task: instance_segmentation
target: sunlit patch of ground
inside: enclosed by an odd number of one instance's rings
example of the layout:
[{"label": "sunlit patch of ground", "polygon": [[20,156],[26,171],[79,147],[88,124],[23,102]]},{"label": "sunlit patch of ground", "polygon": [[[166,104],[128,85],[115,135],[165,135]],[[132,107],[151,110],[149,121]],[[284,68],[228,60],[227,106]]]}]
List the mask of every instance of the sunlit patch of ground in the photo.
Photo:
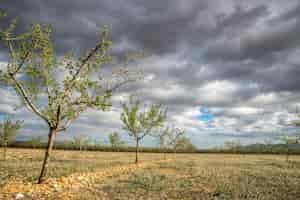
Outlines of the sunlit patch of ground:
[{"label": "sunlit patch of ground", "polygon": [[45,184],[39,185],[35,184],[44,151],[34,150],[22,150],[10,149],[8,162],[0,164],[0,179],[2,183],[0,191],[0,199],[10,199],[4,193],[11,195],[21,193],[35,199],[74,199],[78,200],[107,199],[125,200],[129,199],[170,200],[168,199],[205,200],[213,199],[218,200],[252,200],[256,199],[263,200],[293,200],[300,199],[300,156],[291,156],[289,162],[285,161],[285,156],[275,155],[241,155],[219,154],[167,154],[168,161],[163,160],[163,156],[159,154],[141,154],[141,163],[137,168],[134,163],[134,153],[114,153],[92,152],[60,151],[55,152],[49,173],[51,177]]},{"label": "sunlit patch of ground", "polygon": [[[121,174],[130,174],[137,171],[147,167],[155,166],[157,162],[151,161],[145,161],[137,165],[135,164],[120,165],[122,166],[107,167],[102,169],[98,169],[98,171],[81,173],[75,173],[67,177],[53,178],[49,178],[46,182],[42,184],[38,184],[16,180],[11,180],[2,188],[3,198],[13,198],[15,194],[21,193],[34,199],[61,199],[65,200],[70,199],[74,199],[78,193],[80,189],[85,188],[92,188],[95,183],[99,183],[104,181],[108,178]],[[101,193],[103,198],[105,197],[105,193]],[[164,161],[159,162],[168,162],[168,160]]]},{"label": "sunlit patch of ground", "polygon": [[[67,192],[85,185],[90,185],[95,180],[102,180],[103,177],[111,176],[113,174],[131,171],[136,167],[133,163],[134,159],[134,153],[122,153],[100,152],[59,151],[54,151],[49,171],[49,177],[52,177],[46,183],[41,185],[35,184],[39,173],[44,153],[42,150],[18,149],[9,149],[6,162],[0,161],[0,199],[7,199],[18,193],[25,194],[36,199],[50,198],[52,196],[56,196],[60,193],[67,194],[58,199],[69,199]],[[141,153],[140,156],[141,164],[137,167],[142,168],[146,165],[152,164],[156,160],[160,160],[160,155],[148,153],[146,154]]]}]

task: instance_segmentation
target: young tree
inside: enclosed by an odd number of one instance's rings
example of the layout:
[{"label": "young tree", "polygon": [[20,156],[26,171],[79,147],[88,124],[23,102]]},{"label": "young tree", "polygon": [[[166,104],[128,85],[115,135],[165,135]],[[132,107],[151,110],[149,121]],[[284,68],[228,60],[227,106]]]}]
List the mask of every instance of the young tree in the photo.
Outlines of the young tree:
[{"label": "young tree", "polygon": [[75,148],[79,148],[79,151],[83,151],[81,150],[88,145],[89,141],[89,139],[83,136],[76,136],[73,138],[73,142],[72,142],[75,147]]},{"label": "young tree", "polygon": [[164,150],[164,159],[166,159],[166,152],[167,148],[172,148],[175,154],[177,150],[181,145],[179,144],[180,140],[184,138],[183,136],[185,131],[178,128],[175,128],[170,126],[166,126],[162,131],[159,131],[154,134],[154,136],[158,138],[158,140],[160,148]]},{"label": "young tree", "polygon": [[171,128],[170,127],[168,134],[166,135],[167,137],[167,145],[171,147],[172,148],[174,153],[178,152],[177,151],[178,145],[178,141],[180,141],[180,139],[184,136],[185,132],[184,130],[177,128],[173,128],[175,127]]},{"label": "young tree", "polygon": [[171,127],[167,127],[163,129],[161,130],[163,131],[158,131],[157,133],[159,134],[155,135],[157,137],[159,146],[160,148],[163,152],[164,156],[164,160],[166,160],[166,153],[168,146],[167,141],[168,143],[167,138],[167,137],[170,133],[169,134],[170,128]]},{"label": "young tree", "polygon": [[28,141],[28,142],[34,150],[36,148],[38,147],[41,147],[42,143],[42,137],[40,136],[35,136],[31,137]]},{"label": "young tree", "polygon": [[9,119],[5,119],[0,125],[0,142],[3,149],[3,159],[5,162],[6,158],[6,154],[8,145],[12,143],[15,139],[18,132],[18,131],[21,127],[22,122],[18,120],[17,121],[13,121]]},{"label": "young tree", "polygon": [[265,148],[267,153],[273,153],[273,142],[271,138],[266,138],[264,141]]},{"label": "young tree", "polygon": [[115,149],[122,145],[123,143],[121,140],[121,138],[119,134],[117,133],[119,132],[113,132],[111,133],[110,133],[108,137],[109,141],[109,142],[111,145],[111,147]]},{"label": "young tree", "polygon": [[124,84],[137,79],[130,76],[128,70],[118,70],[110,77],[104,78],[100,76],[96,78],[95,74],[100,73],[100,67],[112,60],[108,53],[111,45],[111,43],[108,38],[108,31],[105,27],[100,35],[99,40],[92,49],[88,50],[84,56],[77,56],[69,53],[59,57],[55,51],[52,39],[52,30],[50,26],[37,25],[32,25],[28,32],[21,34],[17,34],[15,30],[16,26],[16,20],[13,20],[7,27],[0,30],[0,40],[8,49],[8,56],[7,64],[1,75],[2,82],[15,89],[25,107],[45,122],[48,126],[48,141],[38,183],[42,183],[45,179],[52,150],[55,139],[58,133],[66,130],[79,116],[82,113],[88,109],[96,109],[106,111],[111,105],[111,97],[114,91]]},{"label": "young tree", "polygon": [[127,131],[129,135],[135,139],[136,145],[136,155],[135,162],[137,165],[138,161],[139,145],[141,140],[146,136],[151,134],[154,129],[162,126],[166,119],[166,110],[161,107],[163,106],[154,104],[147,107],[146,105],[143,109],[139,100],[135,100],[131,97],[128,103],[122,104],[123,110],[121,114],[121,120],[123,123],[123,129]]},{"label": "young tree", "polygon": [[242,145],[239,140],[235,140],[237,141],[226,141],[224,144],[224,145],[226,149],[231,151],[233,153],[237,153],[241,151],[242,151]]},{"label": "young tree", "polygon": [[287,162],[289,162],[290,149],[290,145],[296,144],[298,143],[298,139],[294,137],[284,136],[279,138],[283,143],[285,145],[286,161]]},{"label": "young tree", "polygon": [[[296,121],[295,120],[294,125],[299,128],[300,126],[300,120]],[[298,136],[297,137],[299,143],[300,141],[300,134],[298,131]]]},{"label": "young tree", "polygon": [[197,147],[192,143],[190,139],[184,136],[180,138],[179,138],[176,143],[175,145],[177,150],[180,150],[192,152],[197,150]]}]

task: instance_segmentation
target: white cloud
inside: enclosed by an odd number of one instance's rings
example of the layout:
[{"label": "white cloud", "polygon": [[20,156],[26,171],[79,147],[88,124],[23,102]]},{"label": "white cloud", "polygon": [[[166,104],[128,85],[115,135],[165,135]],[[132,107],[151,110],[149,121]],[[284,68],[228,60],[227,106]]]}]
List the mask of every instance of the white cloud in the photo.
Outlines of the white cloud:
[{"label": "white cloud", "polygon": [[201,105],[210,104],[215,104],[230,103],[231,99],[232,99],[234,94],[238,91],[239,87],[238,85],[232,82],[225,80],[223,81],[217,81],[209,82],[204,85],[197,90],[197,94],[193,94],[199,96],[199,100],[201,103]]}]

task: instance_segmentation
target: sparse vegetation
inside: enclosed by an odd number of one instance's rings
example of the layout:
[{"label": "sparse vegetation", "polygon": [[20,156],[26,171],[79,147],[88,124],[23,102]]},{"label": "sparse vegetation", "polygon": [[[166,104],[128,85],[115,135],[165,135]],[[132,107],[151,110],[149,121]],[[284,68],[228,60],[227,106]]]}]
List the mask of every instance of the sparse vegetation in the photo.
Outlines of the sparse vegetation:
[{"label": "sparse vegetation", "polygon": [[[19,184],[27,184],[35,182],[39,174],[34,169],[38,169],[43,159],[43,152],[39,150],[9,149],[6,165],[0,161],[0,187],[4,192],[0,193],[0,200],[5,195],[8,189],[30,196],[37,196],[41,194],[48,194],[47,199],[96,199],[100,197],[111,199],[184,199],[188,200],[197,199],[204,200],[208,199],[225,200],[235,199],[240,200],[256,199],[271,200],[279,200],[283,199],[292,200],[299,196],[300,187],[300,157],[290,155],[290,162],[285,162],[285,155],[249,155],[245,158],[231,154],[178,154],[175,160],[168,160],[154,164],[145,168],[142,164],[149,161],[159,160],[160,154],[140,153],[141,168],[123,172],[135,156],[134,153],[83,152],[79,154],[75,151],[54,150],[49,174],[52,178],[49,183],[33,188],[26,192],[22,190],[22,185],[17,186],[13,184],[16,179],[24,182]],[[62,177],[69,177],[73,174],[81,174],[82,178],[105,170],[108,169],[109,177],[103,178],[98,177],[93,184],[85,184],[75,189],[64,189],[65,179]],[[51,189],[52,193],[43,193],[42,187]],[[72,178],[77,180],[79,175]]]},{"label": "sparse vegetation", "polygon": [[[291,200],[297,199],[299,195],[299,183],[300,179],[299,168],[299,157],[293,157],[293,165],[286,164],[284,157],[277,156],[251,155],[245,160],[237,155],[223,155],[205,154],[203,155],[180,155],[176,161],[163,163],[154,168],[143,169],[131,175],[120,175],[97,189],[106,193],[112,199],[181,199],[190,200],[194,199],[205,200],[209,199],[222,200],[230,200],[234,199],[239,200],[255,199],[272,200],[286,199]],[[292,175],[293,172],[297,174]]]}]

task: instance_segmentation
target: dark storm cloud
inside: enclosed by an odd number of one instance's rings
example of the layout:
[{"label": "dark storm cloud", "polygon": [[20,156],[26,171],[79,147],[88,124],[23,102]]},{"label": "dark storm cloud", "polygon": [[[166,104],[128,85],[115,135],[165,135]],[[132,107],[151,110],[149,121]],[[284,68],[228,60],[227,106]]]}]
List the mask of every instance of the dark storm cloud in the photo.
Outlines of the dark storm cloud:
[{"label": "dark storm cloud", "polygon": [[[214,109],[221,108],[215,114],[216,118],[222,118],[218,125],[231,124],[228,126],[253,127],[260,127],[261,111],[253,114],[247,109],[237,109],[246,105],[252,108],[263,107],[262,104],[266,102],[294,105],[300,100],[287,101],[287,97],[300,94],[300,2],[296,0],[285,2],[278,0],[267,1],[211,0],[153,0],[149,1],[133,0],[107,0],[103,1],[93,0],[53,0],[49,1],[35,0],[20,1],[16,0],[1,0],[0,8],[8,12],[9,16],[19,16],[18,31],[23,31],[32,23],[42,23],[51,24],[54,28],[54,41],[59,54],[72,50],[81,53],[94,45],[102,26],[107,24],[111,31],[111,36],[113,43],[113,54],[120,56],[129,51],[147,51],[151,56],[143,59],[132,67],[142,71],[146,80],[121,88],[119,95],[135,94],[144,100],[161,103],[168,107],[171,116],[185,116],[187,110],[198,109],[199,105]],[[96,114],[92,113],[78,120],[79,124],[85,124],[90,127],[96,126],[116,128],[120,126],[118,112],[108,116],[100,116],[106,120],[99,120],[95,118]],[[266,123],[271,120],[281,125],[280,117],[273,116],[278,106],[271,106],[266,109],[273,112],[267,112]],[[187,125],[193,123],[196,130],[202,130],[198,123],[187,121]],[[0,62],[4,57],[4,51],[0,49]],[[251,137],[261,137],[258,132]],[[229,133],[224,133],[231,137],[236,136]],[[180,123],[184,124],[184,119],[180,119]],[[0,102],[0,106],[8,104]],[[114,101],[119,105],[119,99]],[[248,133],[243,137],[250,137]]]},{"label": "dark storm cloud", "polygon": [[275,30],[268,30],[265,32],[255,34],[247,36],[241,39],[236,46],[230,46],[229,41],[227,41],[222,44],[217,44],[208,51],[207,56],[211,59],[234,60],[238,60],[262,58],[270,54],[293,48],[298,46],[300,41],[299,35],[300,33],[299,22],[291,24],[286,27],[282,27],[282,30],[279,29]]},{"label": "dark storm cloud", "polygon": [[[207,42],[209,47],[206,57],[213,59],[243,59],[261,57],[268,53],[285,49],[297,44],[300,27],[297,22],[289,27],[281,27],[285,30],[267,30],[264,32],[242,38],[242,41],[237,45],[230,40],[239,37],[243,34],[243,30],[256,24],[258,20],[269,15],[269,11],[267,5],[261,5],[248,9],[244,8],[240,5],[235,5],[233,11],[229,14],[214,11],[214,5],[207,1],[203,1],[192,0],[184,3],[178,0],[154,1],[137,1],[133,0],[125,2],[120,0],[111,2],[109,1],[102,1],[90,0],[83,2],[78,0],[72,1],[65,0],[43,1],[31,0],[25,1],[7,0],[3,0],[2,8],[8,11],[11,16],[20,16],[20,29],[24,29],[28,24],[38,22],[52,24],[56,31],[56,43],[59,48],[64,50],[71,49],[85,49],[94,43],[102,25],[107,24],[111,26],[113,40],[117,43],[125,38],[129,40],[129,45],[136,45],[139,50],[147,49],[156,54],[176,52],[181,45],[195,46],[197,48],[204,48],[200,45]],[[298,17],[296,11],[292,10],[282,16],[285,18]],[[226,36],[224,43],[215,43],[209,41]],[[211,28],[206,28],[209,24],[204,17],[209,17],[213,24]],[[278,25],[275,20],[273,27]],[[202,18],[201,13],[206,13]],[[200,25],[196,24],[200,21]]]},{"label": "dark storm cloud", "polygon": [[157,1],[146,2],[142,4],[140,1],[112,1],[114,2],[90,0],[83,2],[78,0],[72,1],[65,0],[61,1],[56,0],[52,1],[37,1],[33,0],[25,1],[10,1],[4,0],[2,4],[2,9],[7,11],[12,16],[20,16],[20,21],[19,28],[22,30],[31,23],[48,23],[52,24],[56,31],[56,44],[59,49],[81,48],[90,47],[95,40],[98,33],[103,25],[108,24],[111,28],[113,41],[118,42],[124,38],[128,39],[133,45],[137,45],[140,49],[147,49],[154,53],[160,53],[174,51],[181,40],[186,39],[192,27],[190,23],[202,9],[206,8],[206,2],[193,0],[187,4],[180,3],[178,0]]},{"label": "dark storm cloud", "polygon": [[[90,0],[83,2],[78,0],[72,1],[65,0],[43,1],[31,0],[25,1],[3,0],[0,7],[8,12],[10,16],[19,16],[20,22],[18,28],[23,31],[31,23],[39,22],[52,24],[55,29],[55,42],[60,52],[73,49],[81,51],[93,46],[102,25],[108,24],[112,31],[112,37],[116,46],[121,45],[122,41],[126,40],[127,47],[116,49],[116,53],[122,53],[123,49],[130,49],[128,45],[137,50],[148,50],[152,53],[159,55],[181,52],[181,47],[188,49],[183,52],[187,61],[184,67],[165,70],[161,69],[157,71],[160,79],[172,79],[185,87],[194,87],[213,80],[231,80],[238,81],[242,80],[258,82],[265,88],[272,90],[293,90],[297,87],[299,70],[297,70],[297,64],[284,71],[285,75],[292,77],[289,82],[283,84],[277,80],[272,80],[273,76],[264,75],[261,69],[270,67],[279,59],[283,59],[280,55],[291,49],[296,48],[300,40],[299,11],[300,5],[288,10],[273,18],[267,19],[274,11],[266,4],[254,5],[247,7],[242,4],[233,3],[231,12],[226,12],[219,1],[193,0],[184,3],[178,0],[154,1],[102,1]],[[209,64],[210,73],[198,73],[201,69],[201,63]],[[257,25],[260,21],[266,19],[265,28],[259,31]],[[247,59],[252,62],[244,64]],[[184,99],[179,99],[175,101],[184,101]]]}]

